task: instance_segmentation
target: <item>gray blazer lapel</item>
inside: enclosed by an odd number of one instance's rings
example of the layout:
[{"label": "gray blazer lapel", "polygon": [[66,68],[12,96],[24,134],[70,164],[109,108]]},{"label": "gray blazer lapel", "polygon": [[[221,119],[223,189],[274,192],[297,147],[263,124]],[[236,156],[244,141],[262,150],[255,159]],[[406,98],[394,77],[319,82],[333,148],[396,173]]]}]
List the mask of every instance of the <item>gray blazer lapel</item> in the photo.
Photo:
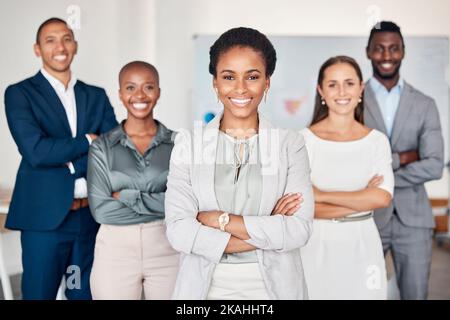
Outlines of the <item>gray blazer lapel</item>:
[{"label": "gray blazer lapel", "polygon": [[218,210],[219,208],[215,192],[214,180],[215,172],[215,166],[217,143],[220,121],[222,117],[222,113],[218,113],[215,118],[204,127],[202,128],[202,132],[198,132],[194,129],[193,147],[194,157],[194,164],[197,168],[196,172],[198,173],[199,192],[198,196],[201,200],[199,202],[200,206],[200,210]]},{"label": "gray blazer lapel", "polygon": [[273,208],[273,204],[276,202],[278,183],[278,179],[280,160],[280,145],[281,145],[279,129],[273,127],[269,121],[267,121],[259,112],[259,145],[260,157],[262,168],[262,185],[261,200],[258,215],[269,215]]},{"label": "gray blazer lapel", "polygon": [[394,121],[391,138],[391,145],[394,146],[396,142],[399,138],[401,134],[402,128],[403,130],[405,124],[408,122],[408,118],[411,113],[411,107],[413,104],[413,98],[412,89],[410,85],[405,82],[403,90],[400,99],[398,108],[395,115]]},{"label": "gray blazer lapel", "polygon": [[376,129],[382,132],[387,135],[387,131],[382,114],[374,93],[369,83],[370,82],[366,82],[364,93],[364,97],[365,101],[364,105],[365,109],[364,112],[367,113],[365,117],[366,119],[369,118],[368,126],[370,127],[372,121],[375,125]]}]

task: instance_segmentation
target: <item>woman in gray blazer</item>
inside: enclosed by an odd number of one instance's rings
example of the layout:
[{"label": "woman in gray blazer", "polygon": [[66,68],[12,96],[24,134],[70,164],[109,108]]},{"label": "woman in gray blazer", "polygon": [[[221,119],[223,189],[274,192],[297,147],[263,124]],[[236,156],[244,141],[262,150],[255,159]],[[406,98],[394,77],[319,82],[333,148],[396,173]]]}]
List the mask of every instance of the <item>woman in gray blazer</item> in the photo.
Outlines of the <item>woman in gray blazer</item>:
[{"label": "woman in gray blazer", "polygon": [[237,28],[224,32],[211,48],[209,70],[213,77],[213,86],[224,109],[205,128],[197,127],[191,132],[181,130],[177,136],[171,158],[165,204],[166,212],[167,236],[173,248],[181,253],[180,267],[173,295],[173,299],[307,299],[307,294],[299,248],[306,244],[310,236],[314,207],[308,157],[303,138],[299,133],[274,127],[258,112],[259,104],[266,95],[270,85],[270,77],[275,69],[276,53],[267,37],[256,30],[248,28]]}]

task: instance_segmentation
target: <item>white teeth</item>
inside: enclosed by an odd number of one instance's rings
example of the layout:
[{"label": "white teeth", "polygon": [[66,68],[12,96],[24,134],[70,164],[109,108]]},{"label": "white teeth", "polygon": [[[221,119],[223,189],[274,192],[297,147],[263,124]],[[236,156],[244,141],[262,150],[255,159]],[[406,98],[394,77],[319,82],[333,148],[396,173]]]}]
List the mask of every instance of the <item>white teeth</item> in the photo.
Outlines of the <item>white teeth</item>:
[{"label": "white teeth", "polygon": [[239,99],[231,98],[229,99],[233,102],[232,103],[238,106],[241,106],[242,107],[248,104],[251,100],[250,98],[248,99]]},{"label": "white teeth", "polygon": [[67,59],[67,56],[65,55],[56,55],[58,56],[54,56],[53,58],[58,61],[63,61]]},{"label": "white teeth", "polygon": [[146,108],[147,107],[147,103],[133,103],[132,105],[134,106],[132,107],[138,110],[142,110]]},{"label": "white teeth", "polygon": [[341,100],[336,100],[336,103],[340,105],[345,105],[349,103],[351,101],[348,99],[339,99]]},{"label": "white teeth", "polygon": [[382,68],[387,69],[391,68],[393,65],[392,63],[382,63],[381,66]]}]

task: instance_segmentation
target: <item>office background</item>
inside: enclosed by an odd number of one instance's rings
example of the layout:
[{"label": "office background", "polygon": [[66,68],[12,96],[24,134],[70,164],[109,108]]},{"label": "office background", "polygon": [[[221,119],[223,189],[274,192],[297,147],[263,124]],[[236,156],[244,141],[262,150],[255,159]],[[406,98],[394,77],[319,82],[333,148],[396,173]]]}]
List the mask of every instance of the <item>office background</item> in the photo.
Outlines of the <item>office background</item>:
[{"label": "office background", "polygon": [[[192,126],[192,91],[195,72],[194,60],[195,56],[194,35],[217,35],[234,26],[247,26],[255,28],[270,36],[368,36],[370,28],[378,19],[392,20],[399,24],[405,36],[439,36],[450,37],[450,1],[445,0],[266,0],[61,0],[1,0],[0,5],[0,38],[3,46],[0,52],[0,92],[2,96],[0,111],[0,187],[13,188],[20,157],[7,127],[3,102],[3,93],[8,85],[35,74],[41,66],[41,61],[34,56],[33,49],[37,27],[48,17],[57,16],[73,23],[79,46],[72,70],[79,79],[105,88],[114,107],[119,120],[125,118],[126,113],[118,98],[118,71],[128,61],[140,59],[154,63],[160,72],[162,93],[155,115],[159,119],[173,129]],[[449,181],[446,169],[443,178],[426,185],[431,197],[448,198]],[[20,260],[10,259],[7,268],[18,269]],[[17,252],[17,248],[12,245],[5,248],[5,254]],[[448,84],[449,74],[448,63],[446,73]]]},{"label": "office background", "polygon": [[[38,2],[23,0],[5,0],[0,3],[0,38],[2,42],[0,61],[0,91],[2,95],[8,84],[22,80],[38,71],[42,62],[34,56],[32,46],[34,42],[36,30],[40,23],[50,16],[57,16],[76,22],[75,31],[79,46],[78,53],[74,60],[73,69],[77,77],[89,83],[105,87],[119,118],[123,119],[126,113],[117,96],[118,84],[117,75],[122,65],[131,60],[142,59],[154,63],[160,72],[162,93],[155,115],[173,129],[192,126],[192,87],[195,70],[194,60],[195,50],[193,36],[199,34],[219,34],[232,27],[244,25],[254,27],[269,35],[367,36],[375,18],[392,19],[400,25],[404,34],[408,36],[450,36],[450,0],[318,0],[314,1],[292,0],[282,0],[275,2],[271,0],[129,0],[42,0]],[[7,127],[2,99],[0,111],[0,145],[2,152],[0,171],[0,186],[13,187],[20,157]],[[442,180],[426,184],[432,197],[448,197],[448,176],[446,171]]]},{"label": "office background", "polygon": [[[347,55],[355,59],[361,68],[364,79],[369,79],[372,75],[372,68],[370,60],[366,56],[367,36],[283,36],[271,35],[270,38],[277,51],[277,59],[276,70],[271,79],[271,86],[265,102],[261,104],[260,109],[273,123],[279,126],[296,130],[301,130],[311,123],[314,107],[317,82],[317,73],[324,61],[333,56],[340,55]],[[449,86],[446,80],[449,61],[449,38],[444,36],[404,36],[407,53],[402,62],[401,73],[405,80],[427,95],[433,97],[438,107],[445,148],[445,159],[448,158],[449,134]],[[207,72],[209,61],[209,49],[219,35],[198,35],[194,37],[195,47],[195,73],[191,101],[193,119],[205,122],[222,109],[222,105],[217,102],[215,90],[211,90],[211,75]]]}]

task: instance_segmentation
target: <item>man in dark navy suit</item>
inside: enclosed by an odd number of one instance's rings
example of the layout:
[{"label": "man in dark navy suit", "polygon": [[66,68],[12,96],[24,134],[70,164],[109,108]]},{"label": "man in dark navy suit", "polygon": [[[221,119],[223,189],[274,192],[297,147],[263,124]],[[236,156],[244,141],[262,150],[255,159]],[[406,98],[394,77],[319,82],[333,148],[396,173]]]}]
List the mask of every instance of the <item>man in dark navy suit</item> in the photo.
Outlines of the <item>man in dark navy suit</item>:
[{"label": "man in dark navy suit", "polygon": [[5,103],[8,125],[22,157],[17,177],[6,225],[10,229],[21,230],[22,258],[23,267],[22,288],[23,299],[55,299],[63,276],[67,277],[65,294],[68,299],[91,299],[89,280],[93,258],[95,239],[98,227],[92,217],[88,206],[86,181],[87,157],[90,143],[99,135],[110,130],[117,125],[113,109],[104,90],[100,88],[88,85],[76,79],[70,68],[73,59],[77,52],[77,45],[73,32],[64,20],[57,18],[50,18],[41,24],[38,30],[34,48],[36,56],[42,59],[43,66],[36,75],[8,87],[5,93]]}]

